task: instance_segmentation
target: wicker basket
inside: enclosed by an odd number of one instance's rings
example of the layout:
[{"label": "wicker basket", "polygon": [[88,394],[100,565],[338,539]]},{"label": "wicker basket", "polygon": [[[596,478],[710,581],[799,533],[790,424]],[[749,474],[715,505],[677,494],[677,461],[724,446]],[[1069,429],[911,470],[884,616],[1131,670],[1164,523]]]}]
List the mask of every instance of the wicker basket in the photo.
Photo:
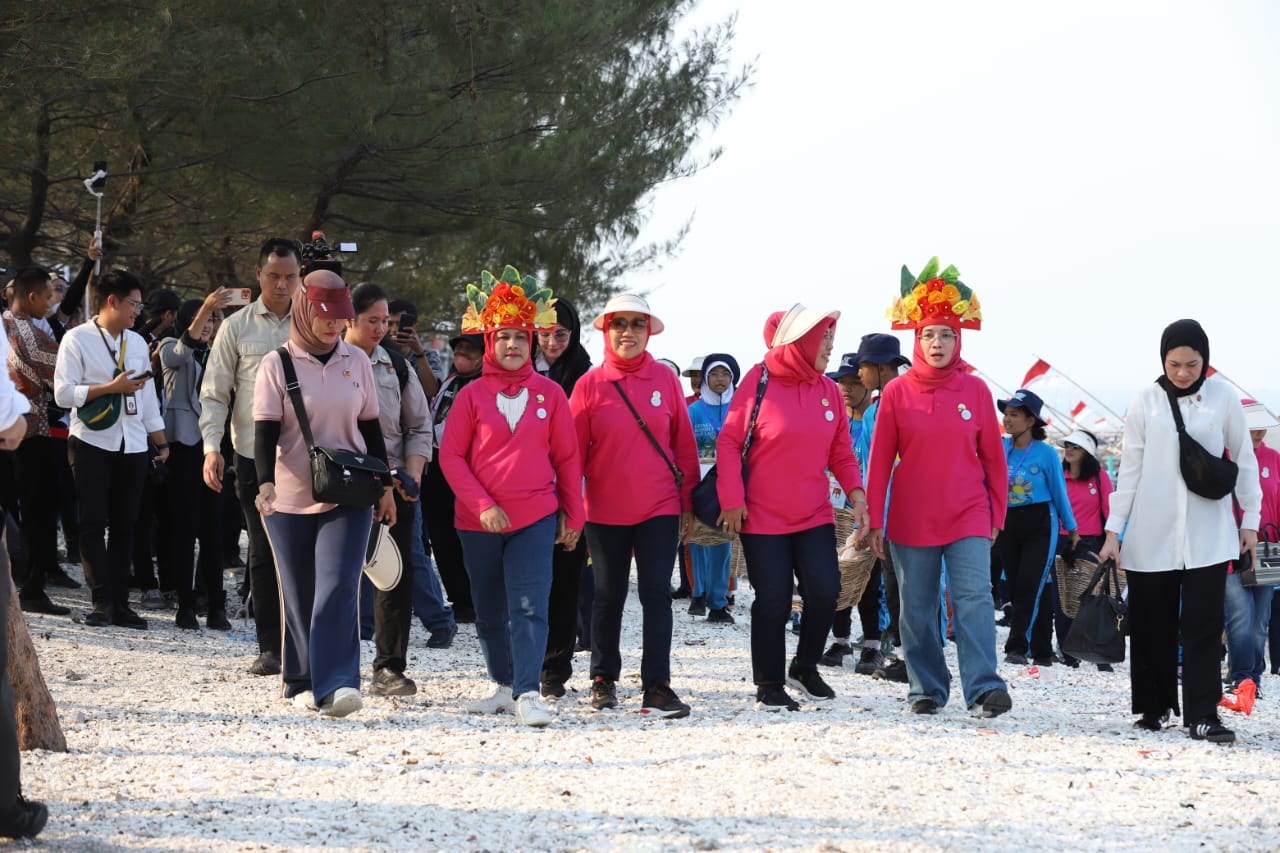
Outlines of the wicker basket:
[{"label": "wicker basket", "polygon": [[[1060,603],[1063,614],[1072,619],[1076,618],[1080,605],[1080,597],[1086,590],[1100,563],[1088,556],[1078,556],[1069,568],[1061,555],[1056,555],[1053,562]],[[1119,598],[1126,588],[1126,576],[1124,570],[1118,570],[1119,590],[1111,590]]]},{"label": "wicker basket", "polygon": [[727,542],[736,542],[738,538],[735,534],[729,534],[715,528],[709,527],[699,520],[695,519],[692,533],[689,539],[689,544],[695,544],[705,546],[723,545]]},{"label": "wicker basket", "polygon": [[[854,549],[851,556],[838,561],[841,581],[836,606],[837,611],[854,606],[861,598],[865,590],[876,561],[874,553],[869,549]],[[854,531],[853,512],[848,508],[837,508],[835,512],[835,543],[838,553],[844,550],[845,544]]]}]

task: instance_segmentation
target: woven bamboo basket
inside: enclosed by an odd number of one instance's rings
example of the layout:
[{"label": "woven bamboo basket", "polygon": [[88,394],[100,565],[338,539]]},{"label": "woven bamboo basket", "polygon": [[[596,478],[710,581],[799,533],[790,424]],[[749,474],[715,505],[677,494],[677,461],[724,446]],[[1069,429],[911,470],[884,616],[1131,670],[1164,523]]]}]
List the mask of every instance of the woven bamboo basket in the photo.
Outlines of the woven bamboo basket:
[{"label": "woven bamboo basket", "polygon": [[[841,580],[840,589],[836,605],[837,611],[854,605],[860,600],[865,590],[875,564],[875,554],[869,549],[855,549],[851,557],[838,559]],[[854,529],[852,509],[847,508],[835,509],[835,537],[837,552],[841,552]]]},{"label": "woven bamboo basket", "polygon": [[[1069,567],[1059,554],[1054,559],[1053,565],[1058,588],[1059,600],[1064,615],[1073,619],[1077,616],[1080,605],[1080,596],[1085,592],[1099,564],[1096,560],[1084,555],[1077,557]],[[1117,573],[1119,580],[1119,590],[1110,590],[1119,598],[1127,586],[1125,571],[1119,569]],[[1107,591],[1100,588],[1100,592]]]}]

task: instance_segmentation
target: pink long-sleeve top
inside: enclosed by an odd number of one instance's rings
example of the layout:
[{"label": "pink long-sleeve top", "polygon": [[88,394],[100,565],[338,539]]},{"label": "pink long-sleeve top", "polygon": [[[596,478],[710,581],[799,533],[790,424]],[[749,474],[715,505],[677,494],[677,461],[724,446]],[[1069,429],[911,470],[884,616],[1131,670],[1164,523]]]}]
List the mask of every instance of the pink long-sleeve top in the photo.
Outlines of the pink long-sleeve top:
[{"label": "pink long-sleeve top", "polygon": [[1266,525],[1280,526],[1280,452],[1262,443],[1255,449],[1263,495],[1259,536],[1262,541],[1277,541],[1277,530],[1273,529],[1268,530]]},{"label": "pink long-sleeve top", "polygon": [[[677,515],[692,508],[691,493],[701,474],[693,430],[678,377],[666,366],[651,359],[635,372],[622,372],[606,364],[589,370],[578,382],[570,401],[585,477],[585,509],[588,522],[623,526],[634,525],[661,515]],[[611,381],[620,381],[623,390],[662,448],[663,452],[683,473],[683,486],[678,492],[673,473],[644,434]]]},{"label": "pink long-sleeve top", "polygon": [[454,400],[439,451],[442,470],[456,496],[455,522],[459,530],[483,531],[480,514],[494,505],[502,508],[510,520],[509,531],[523,528],[561,509],[565,511],[567,527],[581,530],[584,519],[581,489],[582,476],[580,457],[567,398],[559,384],[534,373],[522,383],[528,390],[527,405],[513,432],[497,405],[497,395],[509,384],[501,378],[485,374],[466,385]]},{"label": "pink long-sleeve top", "polygon": [[717,441],[717,492],[723,509],[747,508],[743,532],[758,534],[786,534],[834,523],[827,469],[831,471],[847,494],[863,486],[861,472],[851,445],[843,398],[836,383],[825,376],[807,385],[769,376],[747,458],[747,482],[744,487],[741,467],[738,463],[754,405],[761,369],[758,365],[748,370],[730,404],[729,411]]},{"label": "pink long-sleeve top", "polygon": [[[1071,478],[1065,468],[1063,474],[1067,474],[1066,489],[1074,518],[1078,526],[1077,532],[1081,536],[1104,536],[1105,520],[1110,511],[1110,497],[1113,490],[1112,482],[1105,470],[1100,471],[1096,477],[1085,480],[1076,480]],[[1061,532],[1065,533],[1066,529],[1062,527]]]},{"label": "pink long-sleeve top", "polygon": [[[1003,528],[1007,504],[1008,474],[993,398],[983,380],[957,371],[954,377],[932,392],[916,392],[905,378],[889,383],[882,393],[871,446],[867,492],[871,527],[884,529],[885,538],[902,545],[924,547],[947,544],[971,536],[990,537],[993,528]],[[892,497],[886,510],[886,497],[892,479]]]}]

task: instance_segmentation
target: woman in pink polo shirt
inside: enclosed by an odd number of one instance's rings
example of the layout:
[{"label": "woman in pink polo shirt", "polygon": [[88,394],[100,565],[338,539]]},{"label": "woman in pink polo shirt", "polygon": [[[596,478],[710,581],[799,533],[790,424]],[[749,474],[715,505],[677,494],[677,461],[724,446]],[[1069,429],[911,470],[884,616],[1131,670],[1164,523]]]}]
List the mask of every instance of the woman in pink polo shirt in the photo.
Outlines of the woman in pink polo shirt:
[{"label": "woman in pink polo shirt", "polygon": [[533,331],[552,327],[557,320],[549,289],[538,290],[536,281],[507,266],[500,280],[486,271],[481,278],[484,291],[468,286],[469,307],[462,321],[462,333],[484,333],[485,350],[481,377],[465,386],[456,396],[440,449],[441,466],[456,495],[456,524],[471,585],[478,637],[491,679],[498,684],[494,694],[469,706],[471,713],[514,713],[521,725],[547,727],[554,717],[539,695],[540,672],[547,641],[547,611],[552,579],[552,548],[556,543],[571,551],[576,546],[582,526],[581,467],[568,401],[559,384],[536,373],[531,358]]},{"label": "woman in pink polo shirt", "polygon": [[[806,603],[795,656],[785,671],[786,681],[809,698],[828,701],[836,695],[816,669],[832,622],[840,582],[828,469],[833,473],[853,504],[856,525],[866,528],[866,502],[860,470],[850,442],[843,398],[838,385],[823,374],[831,354],[838,312],[808,309],[798,304],[778,319],[773,314],[765,327],[775,329],[763,365],[756,365],[743,377],[717,441],[718,495],[722,506],[721,525],[728,532],[739,533],[755,598],[752,608],[751,637],[753,678],[757,688],[757,709],[772,711],[799,709],[784,687],[786,628],[791,609],[793,578],[798,576]],[[746,462],[749,482],[744,485],[740,460],[762,373],[768,374]]]},{"label": "woman in pink polo shirt", "polygon": [[[284,696],[300,707],[315,707],[325,716],[341,717],[361,709],[358,586],[372,520],[395,523],[395,506],[390,483],[376,509],[317,503],[313,498],[309,451],[287,390],[281,355],[275,350],[263,356],[254,392],[255,464],[259,485],[255,503],[263,519],[275,559],[283,605],[282,675]],[[346,449],[387,460],[387,453],[380,425],[376,386],[368,356],[342,341],[339,335],[355,314],[345,282],[333,272],[320,270],[307,275],[292,310],[290,338],[285,347],[296,374],[304,408],[316,446]]]},{"label": "woman in pink polo shirt", "polygon": [[678,375],[654,359],[646,350],[650,336],[663,332],[663,323],[637,294],[622,294],[611,299],[593,325],[606,334],[604,364],[587,372],[578,383],[570,401],[585,472],[586,535],[593,565],[595,592],[592,615],[592,707],[597,710],[617,707],[616,682],[621,673],[620,633],[633,553],[636,565],[638,591],[643,611],[643,654],[641,664],[644,712],[657,717],[683,718],[691,711],[670,688],[671,602],[669,583],[679,541],[686,540],[692,527],[691,493],[700,473],[696,443]]},{"label": "woman in pink polo shirt", "polygon": [[981,328],[979,301],[952,266],[941,272],[935,256],[916,278],[903,267],[901,293],[891,309],[892,329],[915,329],[913,367],[883,390],[870,452],[868,484],[871,547],[883,559],[887,539],[900,587],[900,632],[908,675],[910,710],[918,714],[935,714],[948,702],[951,677],[944,657],[939,615],[943,562],[953,607],[960,672],[966,706],[978,716],[995,717],[1012,707],[1006,684],[996,673],[994,617],[990,584],[990,543],[1004,524],[1008,494],[1007,469],[993,398],[985,383],[968,373],[961,357],[960,330]]}]

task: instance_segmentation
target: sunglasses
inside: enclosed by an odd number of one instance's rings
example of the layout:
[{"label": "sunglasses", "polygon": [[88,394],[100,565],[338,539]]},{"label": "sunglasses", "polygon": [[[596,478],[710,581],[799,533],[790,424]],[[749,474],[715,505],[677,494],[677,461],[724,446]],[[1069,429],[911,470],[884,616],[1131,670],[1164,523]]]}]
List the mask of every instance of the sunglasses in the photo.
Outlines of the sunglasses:
[{"label": "sunglasses", "polygon": [[629,328],[634,331],[640,331],[648,328],[648,319],[644,317],[635,318],[629,321],[625,318],[619,317],[615,317],[610,320],[609,329],[616,331],[624,331]]}]

